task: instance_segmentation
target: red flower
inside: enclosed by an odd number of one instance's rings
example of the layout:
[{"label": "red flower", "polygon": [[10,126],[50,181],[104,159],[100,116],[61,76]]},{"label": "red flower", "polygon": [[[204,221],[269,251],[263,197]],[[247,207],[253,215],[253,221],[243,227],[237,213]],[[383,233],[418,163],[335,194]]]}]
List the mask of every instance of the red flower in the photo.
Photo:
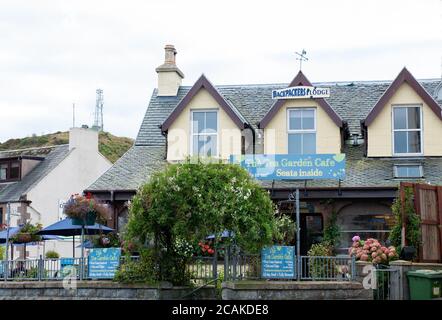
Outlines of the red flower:
[{"label": "red flower", "polygon": [[209,248],[208,253],[212,255],[214,252],[214,250],[213,249],[210,249]]}]

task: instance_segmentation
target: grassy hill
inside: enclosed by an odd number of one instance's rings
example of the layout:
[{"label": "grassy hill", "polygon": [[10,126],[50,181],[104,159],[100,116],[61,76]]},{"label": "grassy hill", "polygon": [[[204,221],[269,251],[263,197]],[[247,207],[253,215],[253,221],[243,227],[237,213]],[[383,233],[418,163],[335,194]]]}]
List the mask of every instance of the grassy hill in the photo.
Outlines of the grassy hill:
[{"label": "grassy hill", "polygon": [[[19,139],[10,139],[0,144],[0,151],[5,150],[10,150],[57,145],[69,143],[69,132],[58,132],[39,136],[35,135]],[[125,137],[118,137],[106,132],[99,132],[99,151],[109,160],[113,163],[118,159],[132,146],[134,141],[132,139]]]}]

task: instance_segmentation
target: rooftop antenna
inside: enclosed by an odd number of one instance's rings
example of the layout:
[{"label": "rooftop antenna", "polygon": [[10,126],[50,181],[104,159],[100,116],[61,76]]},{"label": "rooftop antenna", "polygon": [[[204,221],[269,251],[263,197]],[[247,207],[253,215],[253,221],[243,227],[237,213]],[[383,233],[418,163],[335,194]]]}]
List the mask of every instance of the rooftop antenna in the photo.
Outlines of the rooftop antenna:
[{"label": "rooftop antenna", "polygon": [[301,53],[295,52],[296,56],[297,55],[299,56],[295,59],[298,60],[300,61],[299,71],[300,70],[301,72],[302,68],[302,63],[303,61],[307,61],[309,60],[306,56],[307,53],[305,49],[303,49]]},{"label": "rooftop antenna", "polygon": [[94,115],[94,121],[93,128],[99,131],[103,131],[103,104],[104,106],[103,97],[103,90],[101,89],[97,89],[96,92],[96,103]]}]

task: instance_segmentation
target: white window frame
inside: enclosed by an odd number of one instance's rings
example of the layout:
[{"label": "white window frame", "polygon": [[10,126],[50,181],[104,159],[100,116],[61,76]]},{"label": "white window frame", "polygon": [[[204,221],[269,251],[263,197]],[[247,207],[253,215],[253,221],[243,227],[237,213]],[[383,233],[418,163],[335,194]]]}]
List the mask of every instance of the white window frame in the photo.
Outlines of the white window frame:
[{"label": "white window frame", "polygon": [[[394,178],[397,179],[416,179],[423,178],[423,168],[422,164],[410,163],[406,163],[408,164],[395,164],[393,165],[394,171]],[[408,177],[399,177],[398,175],[397,168],[400,167],[419,167],[420,176],[411,177],[407,176]]]},{"label": "white window frame", "polygon": [[[423,136],[424,132],[423,125],[423,108],[422,104],[396,104],[392,106],[391,116],[392,130],[392,154],[399,157],[416,156],[422,156],[424,153]],[[397,108],[415,108],[417,107],[420,111],[420,129],[394,129],[394,110]],[[409,132],[411,131],[420,131],[420,145],[421,153],[395,153],[395,132]],[[406,122],[408,125],[408,111],[406,114]],[[408,146],[408,134],[407,136],[407,148]]]},{"label": "white window frame", "polygon": [[[316,120],[317,115],[316,108],[314,107],[289,107],[291,108],[287,108],[287,153],[289,149],[289,136],[290,134],[301,133],[315,133],[315,153],[317,153],[317,146],[316,142],[317,134],[317,118]],[[304,111],[313,111],[314,113],[314,128],[312,129],[290,129],[290,111],[299,111],[297,110]],[[304,148],[303,144],[300,149],[303,150]]]},{"label": "white window frame", "polygon": [[[220,154],[219,135],[220,126],[219,125],[219,114],[218,109],[213,109],[207,108],[209,109],[191,109],[190,112],[190,150],[189,154],[192,156],[204,157],[199,154],[195,155],[193,152],[193,137],[196,136],[209,136],[207,135],[215,136],[216,134],[216,145],[217,149],[216,151],[216,155],[212,155],[211,157],[218,158]],[[194,121],[193,120],[193,116],[194,112],[214,112],[216,113],[217,121],[217,132],[215,133],[206,133],[202,134],[194,133],[193,126]]]}]

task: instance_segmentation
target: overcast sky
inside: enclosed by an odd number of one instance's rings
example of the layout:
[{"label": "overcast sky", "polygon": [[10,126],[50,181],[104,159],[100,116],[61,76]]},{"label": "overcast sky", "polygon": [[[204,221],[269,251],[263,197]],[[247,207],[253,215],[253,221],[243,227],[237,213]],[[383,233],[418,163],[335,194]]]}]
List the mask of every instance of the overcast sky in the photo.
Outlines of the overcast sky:
[{"label": "overcast sky", "polygon": [[182,84],[192,85],[202,72],[215,84],[232,84],[289,82],[296,74],[299,67],[294,52],[306,49],[309,61],[303,65],[303,70],[311,81],[385,80],[394,78],[405,65],[417,78],[440,78],[442,70],[442,0],[409,1],[399,0],[342,1],[338,0],[294,1],[244,1],[234,0],[120,1],[0,0],[0,142],[13,138],[67,130],[72,124],[72,103],[76,103],[76,124],[92,124],[96,89],[104,89],[104,120],[105,130],[117,135],[135,138],[157,79],[155,68],[164,61],[164,44],[174,44],[178,51],[177,64],[186,76]]}]

